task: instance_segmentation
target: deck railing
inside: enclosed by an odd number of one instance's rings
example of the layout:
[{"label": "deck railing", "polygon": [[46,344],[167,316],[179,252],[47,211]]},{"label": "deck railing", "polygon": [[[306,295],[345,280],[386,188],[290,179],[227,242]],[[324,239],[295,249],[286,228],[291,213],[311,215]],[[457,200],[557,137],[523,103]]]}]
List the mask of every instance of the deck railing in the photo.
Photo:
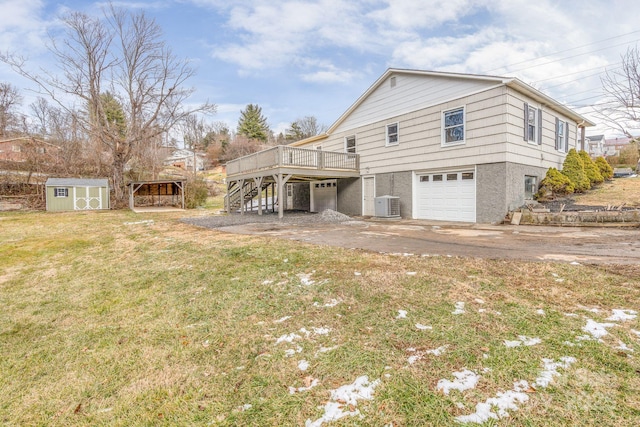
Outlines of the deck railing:
[{"label": "deck railing", "polygon": [[255,153],[230,161],[227,165],[227,176],[231,176],[239,174],[256,172],[261,170],[285,167],[302,168],[308,168],[322,170],[338,170],[359,171],[359,155],[354,153],[348,153],[334,152],[312,149],[307,149],[280,145],[275,147]]}]

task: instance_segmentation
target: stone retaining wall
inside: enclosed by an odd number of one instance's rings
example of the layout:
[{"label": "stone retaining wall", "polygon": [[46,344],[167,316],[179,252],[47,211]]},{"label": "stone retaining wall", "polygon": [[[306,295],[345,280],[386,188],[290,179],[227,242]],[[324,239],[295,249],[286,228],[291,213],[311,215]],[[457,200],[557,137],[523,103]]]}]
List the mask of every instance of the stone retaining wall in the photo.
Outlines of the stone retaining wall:
[{"label": "stone retaining wall", "polygon": [[526,209],[521,212],[522,216],[519,222],[520,224],[535,225],[583,226],[611,226],[640,227],[640,210],[612,211],[591,211],[569,212],[532,212]]}]

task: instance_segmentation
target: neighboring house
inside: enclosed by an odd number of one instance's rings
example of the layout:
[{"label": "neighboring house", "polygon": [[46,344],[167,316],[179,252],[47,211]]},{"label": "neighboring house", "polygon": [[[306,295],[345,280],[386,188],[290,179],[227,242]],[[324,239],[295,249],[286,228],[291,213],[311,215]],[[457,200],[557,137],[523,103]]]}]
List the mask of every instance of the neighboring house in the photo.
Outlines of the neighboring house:
[{"label": "neighboring house", "polygon": [[0,161],[23,162],[36,158],[48,163],[54,163],[58,158],[61,149],[55,145],[34,137],[17,137],[0,140]]},{"label": "neighboring house", "polygon": [[108,179],[87,179],[65,178],[50,178],[45,182],[46,192],[46,211],[53,211],[93,210],[110,209],[110,199]]},{"label": "neighboring house", "polygon": [[[489,223],[501,221],[508,211],[524,205],[533,195],[549,167],[561,168],[568,149],[584,146],[584,127],[595,126],[592,122],[532,87],[515,78],[396,69],[389,69],[322,135],[240,158],[227,164],[228,210],[241,205],[239,201],[262,195],[261,189],[278,186],[278,194],[285,195],[285,184],[291,184],[295,193],[309,192],[307,209],[314,211],[331,208],[350,215],[375,215],[375,197],[388,195],[398,197],[401,217],[420,219]],[[283,209],[288,203],[278,203],[280,216]]]},{"label": "neighboring house", "polygon": [[164,160],[164,164],[181,168],[190,171],[194,171],[194,161],[197,170],[204,170],[206,159],[206,155],[201,153],[194,153],[193,151],[185,149],[176,150]]},{"label": "neighboring house", "polygon": [[606,151],[605,145],[606,145],[605,135],[593,135],[585,137],[585,149],[592,158],[596,158],[605,155]]},{"label": "neighboring house", "polygon": [[620,151],[627,146],[631,142],[630,138],[626,137],[619,137],[615,138],[607,139],[605,141],[604,156],[616,156],[620,155]]}]

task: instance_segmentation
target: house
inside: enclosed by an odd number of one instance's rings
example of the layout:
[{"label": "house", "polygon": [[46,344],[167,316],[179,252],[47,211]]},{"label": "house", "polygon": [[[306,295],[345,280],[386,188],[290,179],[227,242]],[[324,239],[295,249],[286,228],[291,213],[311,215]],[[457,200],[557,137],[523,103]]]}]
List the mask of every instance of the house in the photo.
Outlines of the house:
[{"label": "house", "polygon": [[604,155],[608,157],[609,156],[616,156],[620,155],[621,150],[629,144],[631,140],[629,137],[618,137],[614,138],[606,139],[605,142]]},{"label": "house", "polygon": [[45,184],[46,192],[46,211],[53,211],[94,210],[110,209],[110,197],[108,179],[87,179],[65,178],[48,178]]},{"label": "house", "polygon": [[21,162],[25,162],[32,159],[36,159],[43,162],[51,164],[57,161],[60,151],[60,147],[37,138],[33,137],[14,137],[0,140],[0,161]]},{"label": "house", "polygon": [[606,144],[605,135],[599,134],[601,135],[594,135],[585,137],[585,149],[592,158],[596,158],[605,155],[606,151]]},{"label": "house", "polygon": [[165,165],[178,167],[190,171],[194,171],[194,161],[195,163],[196,170],[204,170],[206,159],[206,155],[202,153],[198,153],[191,150],[183,149],[176,150],[163,161]]},{"label": "house", "polygon": [[375,199],[380,196],[394,196],[399,202],[400,216],[407,218],[488,223],[501,221],[507,212],[524,205],[533,195],[549,167],[561,168],[568,149],[583,146],[585,127],[594,126],[592,122],[541,92],[515,78],[400,69],[388,69],[324,134],[284,146],[280,146],[234,160],[227,165],[228,209],[240,207],[249,199],[262,196],[260,189],[271,188],[284,196],[278,206],[279,215],[291,204],[308,199],[307,210],[316,211],[331,208],[350,215],[375,215]]}]

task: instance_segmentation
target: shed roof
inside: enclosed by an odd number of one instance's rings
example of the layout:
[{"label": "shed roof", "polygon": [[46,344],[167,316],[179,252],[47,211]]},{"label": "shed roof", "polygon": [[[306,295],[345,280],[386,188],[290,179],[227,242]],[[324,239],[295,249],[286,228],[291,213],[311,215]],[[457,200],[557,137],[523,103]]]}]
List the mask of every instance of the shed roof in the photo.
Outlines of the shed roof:
[{"label": "shed roof", "polygon": [[73,186],[108,187],[108,179],[104,178],[95,179],[75,178],[48,178],[45,185],[48,186]]}]

